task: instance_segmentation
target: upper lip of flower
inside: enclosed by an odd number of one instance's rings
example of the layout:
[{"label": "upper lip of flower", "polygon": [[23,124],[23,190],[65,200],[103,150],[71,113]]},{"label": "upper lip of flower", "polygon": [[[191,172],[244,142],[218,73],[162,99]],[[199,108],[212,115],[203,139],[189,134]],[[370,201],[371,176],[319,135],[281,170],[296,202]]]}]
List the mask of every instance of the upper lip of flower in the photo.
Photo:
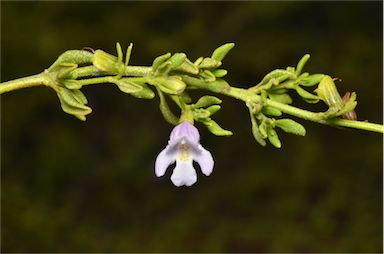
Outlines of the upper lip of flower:
[{"label": "upper lip of flower", "polygon": [[213,170],[214,162],[211,153],[202,147],[199,142],[200,136],[198,131],[192,124],[187,121],[184,121],[178,125],[172,130],[167,147],[159,153],[155,163],[155,174],[159,177],[164,175],[168,166],[172,164],[176,161],[176,166],[171,177],[172,182],[177,186],[182,186],[184,185],[189,186],[194,184],[197,180],[196,172],[193,166],[193,161],[196,161],[200,166],[201,170],[205,175],[209,176]]}]

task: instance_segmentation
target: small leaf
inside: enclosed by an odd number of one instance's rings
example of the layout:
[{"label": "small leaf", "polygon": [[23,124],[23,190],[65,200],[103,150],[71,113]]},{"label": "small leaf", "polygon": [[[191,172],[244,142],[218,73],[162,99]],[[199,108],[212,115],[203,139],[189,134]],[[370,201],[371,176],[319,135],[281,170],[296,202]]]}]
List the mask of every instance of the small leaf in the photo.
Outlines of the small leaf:
[{"label": "small leaf", "polygon": [[203,70],[201,74],[200,75],[204,80],[204,81],[208,82],[212,82],[216,80],[216,77],[211,71],[207,70]]},{"label": "small leaf", "polygon": [[306,132],[305,128],[300,124],[290,119],[279,119],[274,122],[275,125],[283,130],[288,133],[291,133],[296,135],[305,136]]},{"label": "small leaf", "polygon": [[257,86],[265,84],[271,80],[272,79],[276,79],[282,76],[286,79],[287,78],[295,78],[295,74],[286,70],[280,69],[276,69],[267,74]]},{"label": "small leaf", "polygon": [[194,117],[197,121],[201,121],[201,120],[209,117],[210,116],[210,112],[208,110],[199,108],[200,109],[194,109],[193,112]]},{"label": "small leaf", "polygon": [[205,109],[208,110],[210,112],[210,116],[214,114],[218,111],[220,110],[221,106],[219,105],[211,105],[213,106],[209,106],[209,107]]},{"label": "small leaf", "polygon": [[281,143],[277,134],[275,130],[271,127],[269,127],[268,130],[268,139],[272,145],[276,147],[277,148],[281,148]]},{"label": "small leaf", "polygon": [[287,104],[291,104],[292,102],[292,101],[291,97],[287,94],[269,94],[269,98],[272,100],[282,103]]},{"label": "small leaf", "polygon": [[208,95],[200,98],[192,107],[195,108],[200,108],[209,106],[217,104],[219,104],[223,101],[218,98],[214,96],[208,96]]},{"label": "small leaf", "polygon": [[265,114],[272,116],[281,116],[282,114],[283,113],[279,110],[273,107],[269,106],[265,106],[262,108],[262,112]]},{"label": "small leaf", "polygon": [[301,72],[307,61],[309,60],[310,56],[309,54],[305,54],[298,63],[296,69],[296,75],[300,75]]},{"label": "small leaf", "polygon": [[188,59],[186,58],[182,64],[176,68],[174,69],[177,71],[179,71],[187,73],[194,75],[196,75],[200,72],[199,71],[198,67]]},{"label": "small leaf", "polygon": [[160,56],[156,58],[155,59],[153,62],[152,67],[153,71],[156,71],[159,66],[171,57],[171,53],[167,53],[165,54]]},{"label": "small leaf", "polygon": [[213,70],[212,73],[216,76],[214,77],[221,78],[227,75],[227,70],[223,69],[215,69],[217,70]]},{"label": "small leaf", "polygon": [[325,75],[323,74],[315,74],[302,78],[299,79],[299,83],[300,85],[308,87],[313,86],[317,84],[322,80]]},{"label": "small leaf", "polygon": [[141,83],[139,84],[142,88],[142,90],[140,91],[131,93],[131,95],[137,98],[144,99],[153,99],[155,96],[154,92],[145,84]]},{"label": "small leaf", "polygon": [[267,128],[267,126],[264,120],[259,126],[259,128],[260,136],[264,139],[268,137]]},{"label": "small leaf", "polygon": [[72,90],[79,89],[83,86],[82,85],[78,80],[65,79],[67,80],[63,80],[62,82],[65,87]]},{"label": "small leaf", "polygon": [[48,71],[54,71],[58,68],[63,64],[76,64],[80,65],[83,64],[92,63],[94,55],[93,53],[83,50],[70,50],[66,51],[58,57],[58,59],[49,67]]},{"label": "small leaf", "polygon": [[160,101],[160,110],[163,116],[167,122],[174,125],[178,124],[179,119],[176,117],[170,109],[166,100],[162,92],[158,89],[157,90],[159,95]]},{"label": "small leaf", "polygon": [[174,69],[180,66],[184,62],[186,58],[186,54],[182,53],[175,53],[172,57],[167,60],[171,63],[170,68],[173,69]]},{"label": "small leaf", "polygon": [[72,90],[73,95],[74,97],[79,103],[83,104],[87,104],[88,102],[86,96],[79,90]]},{"label": "small leaf", "polygon": [[221,62],[211,58],[204,58],[200,64],[199,63],[199,68],[208,69],[213,69],[218,67],[221,66]]},{"label": "small leaf", "polygon": [[212,54],[211,58],[218,61],[222,61],[226,55],[235,45],[234,43],[227,43],[223,45],[214,50],[213,54]]},{"label": "small leaf", "polygon": [[256,119],[254,115],[251,111],[251,108],[250,110],[250,115],[252,126],[252,133],[255,139],[260,145],[265,146],[266,144],[266,143],[260,132],[259,127],[258,127]]},{"label": "small leaf", "polygon": [[137,84],[134,82],[127,79],[115,79],[114,82],[122,92],[127,93],[129,94],[138,92],[142,90],[143,88],[141,85]]},{"label": "small leaf", "polygon": [[202,121],[202,122],[207,128],[210,132],[217,136],[229,136],[234,134],[230,131],[224,129],[219,126],[216,122],[209,118],[207,118]]},{"label": "small leaf", "polygon": [[302,88],[298,86],[296,88],[296,92],[301,96],[303,100],[309,103],[317,103],[320,99],[319,97],[313,94],[308,92]]}]

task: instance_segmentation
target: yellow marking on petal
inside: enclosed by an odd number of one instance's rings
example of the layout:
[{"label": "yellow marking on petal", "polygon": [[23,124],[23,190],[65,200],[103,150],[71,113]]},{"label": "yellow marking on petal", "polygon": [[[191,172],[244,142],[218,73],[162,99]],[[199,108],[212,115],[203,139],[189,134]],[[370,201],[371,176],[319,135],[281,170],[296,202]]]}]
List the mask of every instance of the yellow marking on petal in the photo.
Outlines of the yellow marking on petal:
[{"label": "yellow marking on petal", "polygon": [[190,153],[190,149],[189,145],[183,142],[179,145],[179,150],[180,154],[179,155],[179,159],[182,161],[188,161],[189,159]]}]

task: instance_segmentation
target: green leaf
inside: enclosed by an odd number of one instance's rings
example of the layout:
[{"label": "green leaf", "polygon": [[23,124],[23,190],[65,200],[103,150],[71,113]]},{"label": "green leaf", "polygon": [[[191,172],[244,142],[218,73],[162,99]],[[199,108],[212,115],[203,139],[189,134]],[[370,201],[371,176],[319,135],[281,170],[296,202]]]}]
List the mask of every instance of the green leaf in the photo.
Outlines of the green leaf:
[{"label": "green leaf", "polygon": [[272,100],[282,103],[287,104],[291,104],[292,102],[292,101],[291,97],[287,94],[269,94],[269,98]]},{"label": "green leaf", "polygon": [[201,121],[201,120],[209,117],[210,116],[210,112],[209,111],[205,109],[200,108],[198,109],[194,109],[193,111],[194,119],[198,120],[196,121]]},{"label": "green leaf", "polygon": [[299,83],[300,85],[308,87],[313,86],[317,84],[322,80],[325,75],[323,74],[315,74],[305,77],[299,79]]},{"label": "green leaf", "polygon": [[145,84],[141,83],[139,84],[142,88],[142,90],[140,91],[131,93],[131,95],[137,98],[144,99],[153,99],[155,96],[154,92]]},{"label": "green leaf", "polygon": [[80,83],[78,80],[65,79],[67,80],[63,80],[62,83],[65,87],[72,90],[79,89],[82,87],[81,81]]},{"label": "green leaf", "polygon": [[205,118],[202,122],[207,128],[210,132],[217,136],[229,136],[234,134],[230,131],[224,129],[219,126],[216,122],[209,118]]},{"label": "green leaf", "polygon": [[134,82],[127,79],[115,79],[114,83],[115,83],[122,92],[130,94],[138,92],[140,92],[143,88],[141,85],[137,84]]},{"label": "green leaf", "polygon": [[199,72],[199,68],[193,63],[188,59],[186,58],[182,64],[176,68],[174,69],[177,71],[179,71],[187,73],[194,75],[197,75]]},{"label": "green leaf", "polygon": [[280,69],[276,69],[267,74],[258,85],[262,85],[267,83],[272,79],[277,79],[283,76],[284,79],[291,78],[295,78],[295,74],[286,70]]},{"label": "green leaf", "polygon": [[186,85],[181,79],[179,76],[171,76],[167,77],[157,77],[153,79],[148,81],[148,83],[149,83],[156,86],[162,90],[164,92],[170,94],[179,94],[183,92],[186,86]]},{"label": "green leaf", "polygon": [[191,106],[194,108],[200,108],[209,106],[217,104],[219,104],[223,101],[218,98],[213,96],[208,96],[208,95],[200,98],[196,103]]},{"label": "green leaf", "polygon": [[62,63],[64,64],[60,64],[58,68],[57,77],[59,79],[64,79],[71,78],[71,72],[77,68],[78,66],[77,64],[67,63]]},{"label": "green leaf", "polygon": [[208,69],[213,69],[218,67],[221,66],[221,62],[211,58],[204,58],[200,64],[199,63],[199,68]]},{"label": "green leaf", "polygon": [[310,56],[309,54],[305,54],[298,63],[296,69],[295,73],[296,73],[297,76],[300,75],[301,72],[307,61],[309,60]]},{"label": "green leaf", "polygon": [[203,70],[200,74],[200,75],[204,80],[204,81],[208,82],[212,82],[216,80],[216,77],[211,71],[207,70]]},{"label": "green leaf", "polygon": [[234,43],[227,43],[223,45],[214,50],[213,54],[212,54],[211,58],[217,61],[222,61],[227,54],[235,45]]},{"label": "green leaf", "polygon": [[219,78],[223,77],[227,75],[227,70],[223,69],[215,69],[217,70],[212,70],[212,72],[215,76],[215,77]]},{"label": "green leaf", "polygon": [[269,106],[265,106],[262,108],[262,112],[265,114],[272,116],[281,116],[282,114],[283,113],[279,110],[273,107]]},{"label": "green leaf", "polygon": [[86,96],[79,90],[72,90],[73,95],[74,97],[79,103],[83,104],[87,104],[88,102]]},{"label": "green leaf", "polygon": [[186,54],[182,53],[176,53],[169,59],[167,60],[171,63],[170,68],[173,69],[174,69],[180,66],[186,59]]},{"label": "green leaf", "polygon": [[252,133],[255,139],[261,146],[265,146],[266,144],[266,143],[260,132],[256,119],[250,108],[250,115],[252,126]]},{"label": "green leaf", "polygon": [[296,88],[296,92],[301,96],[303,100],[309,103],[317,103],[320,99],[319,97],[313,94],[308,92],[302,88],[298,86]]},{"label": "green leaf", "polygon": [[275,125],[283,130],[288,133],[291,133],[296,135],[305,136],[306,132],[305,128],[300,124],[290,119],[279,119],[274,122]]},{"label": "green leaf", "polygon": [[269,126],[267,131],[268,133],[268,139],[272,145],[276,147],[277,148],[281,148],[281,143],[277,134],[275,130],[270,126]]},{"label": "green leaf", "polygon": [[55,70],[63,64],[76,64],[80,65],[83,64],[92,63],[94,55],[94,54],[88,51],[82,50],[70,50],[66,51],[58,57],[58,59],[49,67],[48,71],[50,71],[50,72]]},{"label": "green leaf", "polygon": [[153,62],[152,67],[153,71],[156,71],[158,67],[171,57],[171,53],[167,53],[165,54],[160,56],[156,58],[155,59]]},{"label": "green leaf", "polygon": [[166,100],[162,92],[158,88],[157,90],[159,95],[160,101],[160,110],[163,116],[167,122],[174,125],[178,124],[179,119],[176,117],[170,109]]},{"label": "green leaf", "polygon": [[210,112],[210,116],[214,114],[218,111],[220,110],[221,106],[219,105],[211,105],[213,106],[209,106],[209,107],[205,109],[208,110]]}]

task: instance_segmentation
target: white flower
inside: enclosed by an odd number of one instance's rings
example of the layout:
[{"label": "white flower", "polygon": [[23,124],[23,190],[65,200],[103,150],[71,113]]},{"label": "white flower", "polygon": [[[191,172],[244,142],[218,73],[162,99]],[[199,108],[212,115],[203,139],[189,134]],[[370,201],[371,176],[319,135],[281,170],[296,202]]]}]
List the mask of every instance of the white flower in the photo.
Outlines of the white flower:
[{"label": "white flower", "polygon": [[213,170],[214,162],[211,153],[202,147],[199,142],[200,138],[198,130],[189,121],[184,121],[176,126],[171,132],[167,147],[159,153],[156,159],[155,166],[155,173],[158,178],[164,175],[168,167],[176,161],[176,166],[173,171],[171,179],[174,185],[179,187],[184,185],[189,186],[193,185],[197,180],[196,172],[193,166],[193,161],[196,161],[200,166],[202,173],[209,177]]}]

